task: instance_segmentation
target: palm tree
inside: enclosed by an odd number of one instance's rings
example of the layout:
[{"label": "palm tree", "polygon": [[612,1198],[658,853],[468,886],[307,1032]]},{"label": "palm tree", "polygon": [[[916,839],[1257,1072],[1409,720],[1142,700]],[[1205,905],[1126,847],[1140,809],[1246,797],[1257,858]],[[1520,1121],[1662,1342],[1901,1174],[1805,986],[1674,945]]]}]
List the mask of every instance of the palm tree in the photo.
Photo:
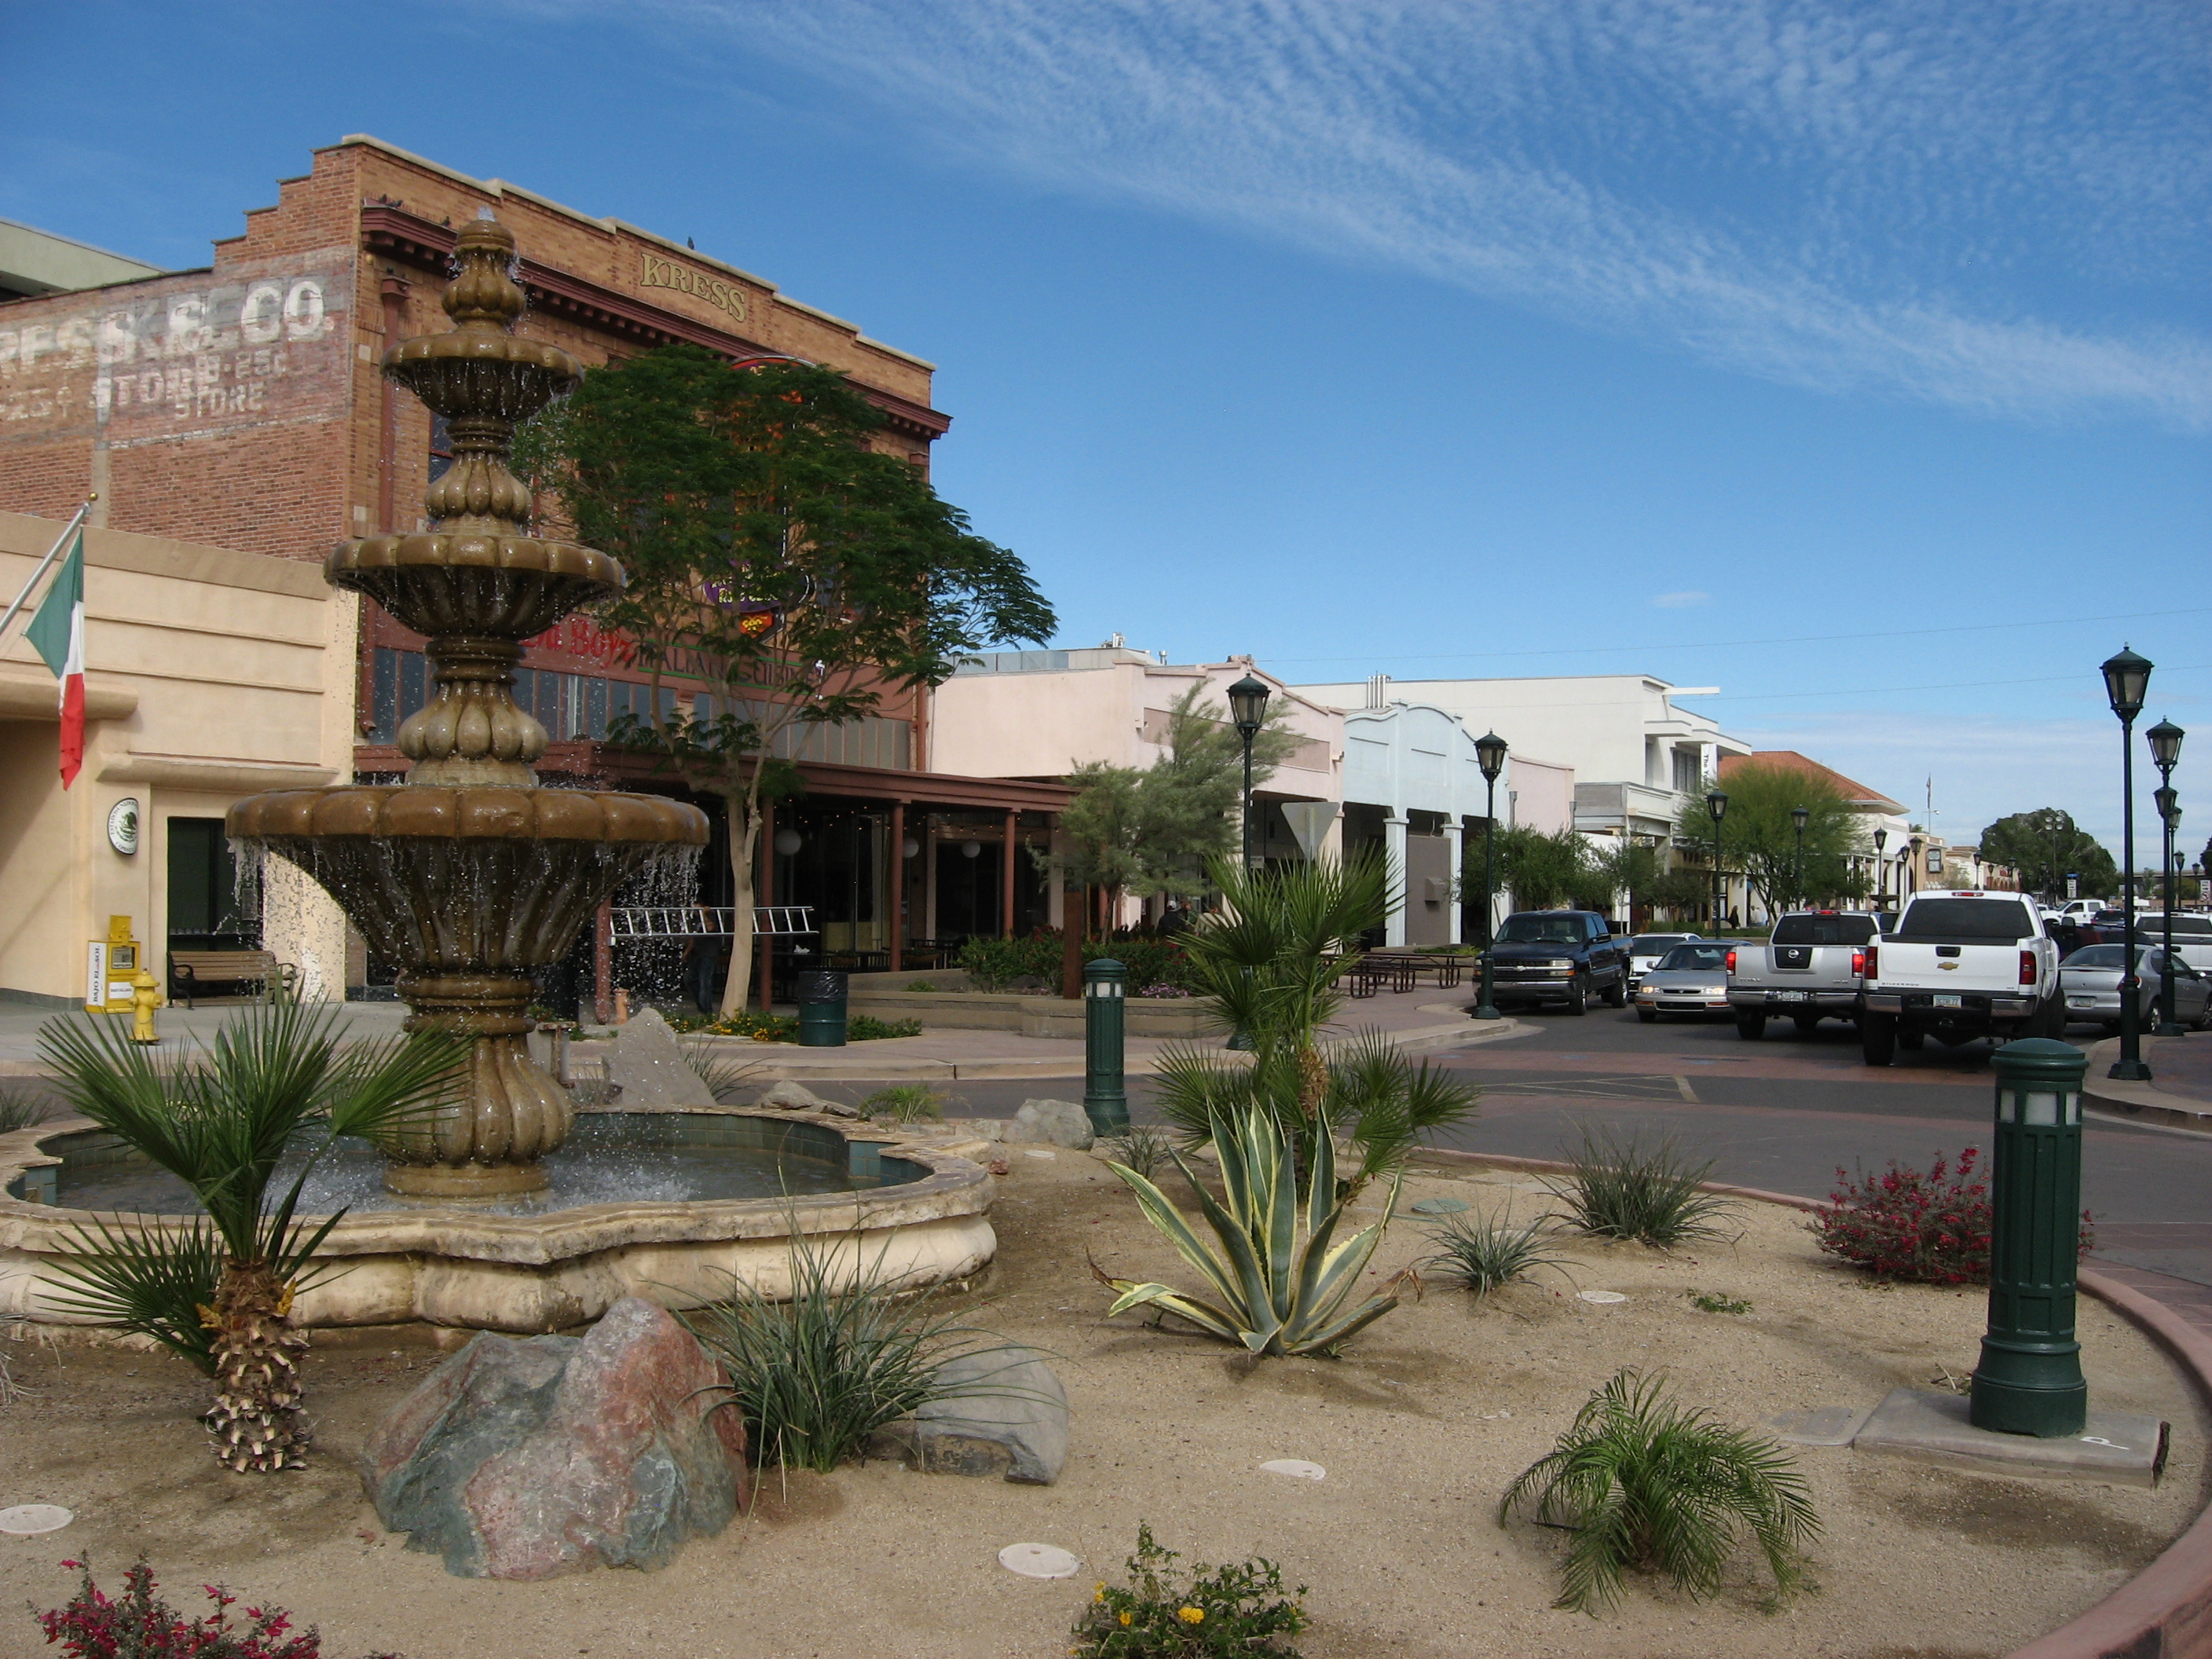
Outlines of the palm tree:
[{"label": "palm tree", "polygon": [[1359,1156],[1343,1187],[1347,1195],[1401,1164],[1422,1134],[1471,1116],[1478,1097],[1472,1085],[1423,1061],[1411,1061],[1380,1032],[1364,1032],[1325,1054],[1319,1035],[1342,1008],[1341,978],[1357,959],[1361,936],[1388,918],[1392,884],[1386,861],[1359,857],[1249,870],[1237,861],[1218,860],[1210,872],[1224,898],[1227,914],[1182,936],[1194,988],[1215,999],[1221,1022],[1252,1039],[1251,1065],[1227,1065],[1214,1053],[1176,1044],[1163,1053],[1157,1074],[1158,1106],[1189,1146],[1200,1145],[1247,1109],[1262,1109],[1296,1149],[1301,1182],[1313,1165],[1316,1135],[1345,1133]]},{"label": "palm tree", "polygon": [[[216,1379],[216,1403],[206,1414],[218,1461],[235,1471],[299,1468],[310,1436],[301,1419],[297,1355],[307,1343],[288,1318],[297,1291],[314,1276],[307,1265],[343,1211],[313,1224],[295,1214],[307,1176],[341,1136],[380,1139],[444,1103],[467,1041],[443,1030],[422,1031],[399,1041],[340,1044],[339,1010],[278,1000],[255,1004],[221,1028],[212,1045],[165,1065],[118,1026],[75,1017],[46,1023],[39,1041],[63,1095],[76,1110],[187,1184],[207,1214],[181,1230],[146,1224],[134,1232],[100,1227],[64,1271],[74,1284],[64,1304],[112,1326],[139,1331],[197,1361]],[[278,1164],[304,1143],[307,1157],[276,1204],[267,1201]]]}]

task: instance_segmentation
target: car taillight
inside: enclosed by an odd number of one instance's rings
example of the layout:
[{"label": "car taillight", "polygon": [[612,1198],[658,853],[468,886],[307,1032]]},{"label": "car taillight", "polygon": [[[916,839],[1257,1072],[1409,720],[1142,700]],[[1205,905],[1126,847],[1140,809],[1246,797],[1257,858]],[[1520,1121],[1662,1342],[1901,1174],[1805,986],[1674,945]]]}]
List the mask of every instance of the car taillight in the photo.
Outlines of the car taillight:
[{"label": "car taillight", "polygon": [[2037,982],[2038,965],[2036,953],[2030,950],[2024,950],[2020,952],[2019,983],[2024,987],[2032,987]]},{"label": "car taillight", "polygon": [[1851,972],[1856,976],[1863,975],[1867,971],[1869,952],[1863,949],[1855,949],[1852,953],[1851,961]]},{"label": "car taillight", "polygon": [[1737,960],[1737,952],[1734,948],[1726,952],[1726,972],[1732,975],[1736,972]]},{"label": "car taillight", "polygon": [[1863,972],[1865,977],[1873,978],[1878,976],[1878,947],[1869,944],[1863,951]]}]

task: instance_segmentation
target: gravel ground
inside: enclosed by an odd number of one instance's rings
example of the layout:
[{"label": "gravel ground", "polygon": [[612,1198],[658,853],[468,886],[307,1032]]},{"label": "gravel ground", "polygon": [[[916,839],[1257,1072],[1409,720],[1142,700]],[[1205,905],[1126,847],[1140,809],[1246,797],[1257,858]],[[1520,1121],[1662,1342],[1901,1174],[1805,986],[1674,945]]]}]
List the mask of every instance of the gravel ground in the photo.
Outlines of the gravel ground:
[{"label": "gravel ground", "polygon": [[[1086,1250],[1119,1276],[1190,1279],[1097,1161],[1078,1152],[1036,1158],[1010,1148],[997,1267],[963,1308],[979,1323],[1056,1353],[1074,1410],[1073,1450],[1060,1484],[1046,1489],[917,1474],[881,1463],[765,1482],[753,1516],[656,1575],[608,1571],[532,1584],[459,1581],[380,1529],[351,1468],[372,1425],[441,1358],[420,1329],[322,1342],[310,1363],[319,1443],[313,1468],[282,1477],[228,1476],[211,1466],[192,1421],[203,1385],[179,1363],[110,1347],[4,1345],[16,1381],[36,1391],[0,1412],[0,1503],[60,1502],[80,1516],[64,1533],[0,1541],[0,1656],[50,1652],[21,1607],[58,1604],[74,1583],[60,1559],[88,1552],[106,1582],[143,1551],[181,1604],[216,1580],[320,1625],[330,1659],[386,1648],[416,1659],[526,1659],[652,1653],[750,1659],[1056,1655],[1094,1580],[1115,1576],[1144,1520],[1164,1544],[1203,1561],[1267,1554],[1309,1589],[1309,1659],[1481,1654],[1703,1659],[1802,1653],[1863,1659],[1966,1659],[2000,1655],[2085,1609],[2160,1553],[2206,1501],[2206,1419],[2169,1360],[2124,1322],[2085,1297],[2081,1327],[2094,1401],[2171,1419],[2174,1454],[2159,1490],[2000,1480],[1821,1449],[1800,1451],[1826,1529],[1810,1556],[1811,1589],[1772,1613],[1748,1557],[1716,1600],[1697,1604],[1642,1579],[1601,1620],[1553,1609],[1561,1534],[1493,1516],[1504,1486],[1551,1445],[1587,1395],[1624,1364],[1667,1372],[1689,1398],[1744,1425],[1790,1408],[1873,1405],[1887,1390],[1966,1374],[1984,1321],[1979,1291],[1876,1287],[1817,1255],[1796,1212],[1747,1204],[1732,1220],[1741,1238],[1672,1254],[1562,1238],[1567,1268],[1478,1303],[1438,1280],[1354,1340],[1343,1360],[1249,1360],[1200,1338],[1099,1317],[1108,1296],[1088,1275]],[[1439,1168],[1408,1183],[1407,1200],[1446,1194],[1534,1216],[1548,1200],[1521,1173]],[[1029,1582],[997,1566],[996,1550],[1018,1540],[1058,1544],[1084,1559],[1075,1581]],[[1422,1228],[1401,1221],[1376,1265],[1384,1275],[1425,1252]],[[1325,1465],[1319,1484],[1261,1474],[1260,1462],[1288,1456]],[[1692,1290],[1749,1301],[1740,1316],[1697,1310]],[[1593,1288],[1626,1295],[1609,1306],[1577,1299]]]}]

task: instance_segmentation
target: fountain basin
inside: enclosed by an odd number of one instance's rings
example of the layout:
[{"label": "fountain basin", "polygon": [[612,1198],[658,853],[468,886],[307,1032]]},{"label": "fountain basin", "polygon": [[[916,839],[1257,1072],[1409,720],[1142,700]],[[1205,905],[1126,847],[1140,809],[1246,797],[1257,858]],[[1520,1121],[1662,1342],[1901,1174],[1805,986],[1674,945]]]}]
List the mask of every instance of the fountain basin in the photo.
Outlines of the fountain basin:
[{"label": "fountain basin", "polygon": [[[339,1269],[300,1295],[293,1316],[305,1327],[366,1326],[410,1322],[528,1334],[586,1323],[625,1294],[680,1310],[726,1297],[733,1277],[776,1297],[789,1294],[789,1244],[794,1231],[829,1244],[847,1278],[872,1270],[918,1286],[969,1278],[992,1261],[997,1240],[988,1215],[996,1183],[954,1136],[852,1124],[820,1115],[728,1108],[670,1113],[586,1114],[586,1118],[657,1120],[645,1133],[710,1162],[716,1148],[826,1166],[848,1188],[749,1198],[640,1198],[563,1205],[558,1190],[501,1212],[473,1206],[428,1203],[345,1215],[321,1250]],[[0,1318],[64,1326],[86,1322],[56,1305],[53,1266],[91,1217],[131,1231],[181,1226],[185,1218],[67,1206],[52,1201],[101,1162],[114,1162],[113,1144],[86,1119],[68,1117],[0,1136]],[[162,1201],[150,1188],[137,1202]]]}]

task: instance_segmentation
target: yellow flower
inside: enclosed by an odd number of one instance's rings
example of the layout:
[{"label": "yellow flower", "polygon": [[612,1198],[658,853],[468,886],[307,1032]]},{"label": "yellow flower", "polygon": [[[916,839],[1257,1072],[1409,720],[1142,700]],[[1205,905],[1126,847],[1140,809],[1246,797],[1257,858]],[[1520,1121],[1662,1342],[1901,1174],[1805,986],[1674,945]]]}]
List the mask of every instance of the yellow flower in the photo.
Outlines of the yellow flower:
[{"label": "yellow flower", "polygon": [[1201,1623],[1206,1616],[1205,1610],[1195,1606],[1186,1605],[1179,1609],[1176,1616],[1182,1621],[1193,1626]]},{"label": "yellow flower", "polygon": [[1119,1615],[1119,1623],[1125,1627],[1129,1626],[1133,1621],[1133,1614],[1131,1611],[1124,1610]]},{"label": "yellow flower", "polygon": [[1094,1603],[1103,1603],[1105,1584],[1102,1581],[1095,1586],[1094,1599]]}]

